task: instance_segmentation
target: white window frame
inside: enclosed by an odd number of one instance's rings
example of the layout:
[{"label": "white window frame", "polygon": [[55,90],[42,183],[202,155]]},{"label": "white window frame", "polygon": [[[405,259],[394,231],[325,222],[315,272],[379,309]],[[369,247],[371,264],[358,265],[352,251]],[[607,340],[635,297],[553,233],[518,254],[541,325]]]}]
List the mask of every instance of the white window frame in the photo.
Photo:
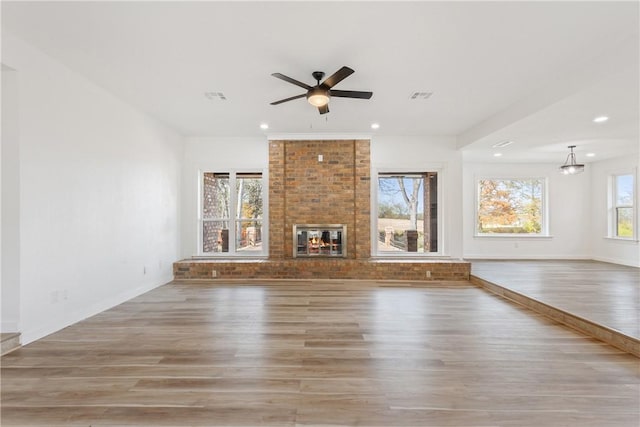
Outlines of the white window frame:
[{"label": "white window frame", "polygon": [[[443,257],[446,253],[446,241],[444,233],[445,227],[445,214],[443,184],[446,178],[446,174],[443,166],[433,167],[409,168],[405,167],[395,168],[380,168],[372,171],[371,188],[371,251],[372,257],[381,258],[426,258]],[[387,252],[378,250],[378,210],[379,176],[391,173],[405,174],[428,173],[430,172],[436,173],[438,177],[436,186],[437,192],[437,213],[438,223],[437,227],[438,243],[438,252],[419,253],[415,252]]]},{"label": "white window frame", "polygon": [[[269,216],[268,211],[268,174],[267,170],[258,168],[244,169],[228,169],[208,168],[206,169],[199,169],[198,173],[197,228],[197,256],[207,258],[264,258],[268,257],[269,233],[268,220]],[[236,244],[236,223],[239,221],[236,216],[237,196],[236,191],[230,191],[230,218],[228,219],[229,227],[229,252],[203,252],[203,234],[204,222],[212,219],[203,218],[204,180],[204,174],[209,173],[229,174],[229,189],[236,189],[236,178],[238,174],[261,174],[262,186],[263,215],[261,220],[262,222],[262,245],[260,251],[237,251]],[[214,220],[226,221],[227,219],[222,218]]]},{"label": "white window frame", "polygon": [[[474,220],[474,237],[481,238],[519,238],[526,239],[547,238],[551,237],[549,226],[549,190],[548,192],[549,181],[548,177],[544,176],[518,175],[509,174],[511,175],[487,175],[475,177],[475,181]],[[542,228],[540,233],[479,233],[479,227],[478,220],[480,196],[480,180],[541,180],[543,184],[541,197],[542,199],[541,213],[542,217],[541,224]]]},{"label": "white window frame", "polygon": [[[637,169],[633,169],[614,172],[609,174],[608,185],[609,200],[608,207],[608,238],[627,241],[638,241],[638,215],[637,202],[638,198],[637,175]],[[632,205],[617,205],[617,177],[626,175],[631,175],[633,184],[632,199]],[[633,235],[628,237],[618,235],[617,209],[622,207],[631,207],[633,210],[632,220],[633,228]]]}]

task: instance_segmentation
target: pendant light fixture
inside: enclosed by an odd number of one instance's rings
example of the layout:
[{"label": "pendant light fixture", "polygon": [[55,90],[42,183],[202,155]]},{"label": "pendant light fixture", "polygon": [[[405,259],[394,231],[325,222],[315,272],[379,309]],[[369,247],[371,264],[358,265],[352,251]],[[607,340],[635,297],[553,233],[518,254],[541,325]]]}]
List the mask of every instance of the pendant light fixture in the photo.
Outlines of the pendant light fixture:
[{"label": "pendant light fixture", "polygon": [[563,166],[560,167],[560,172],[565,175],[569,175],[581,173],[584,171],[585,165],[576,163],[576,159],[574,151],[575,145],[568,146],[570,151]]}]

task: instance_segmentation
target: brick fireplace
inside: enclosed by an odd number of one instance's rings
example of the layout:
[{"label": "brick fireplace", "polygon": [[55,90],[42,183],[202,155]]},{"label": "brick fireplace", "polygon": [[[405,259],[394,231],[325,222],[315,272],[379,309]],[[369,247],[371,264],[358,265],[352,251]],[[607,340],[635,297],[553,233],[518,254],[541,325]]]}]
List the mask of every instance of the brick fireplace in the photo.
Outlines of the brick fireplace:
[{"label": "brick fireplace", "polygon": [[[461,261],[426,259],[404,259],[382,260],[371,259],[370,140],[270,140],[269,145],[269,258],[261,260],[202,259],[181,261],[174,264],[175,279],[252,278],[405,280],[465,280],[469,279],[470,263]],[[294,226],[299,224],[342,224],[348,231],[344,257],[294,257]]]},{"label": "brick fireplace", "polygon": [[348,259],[365,259],[370,257],[370,144],[368,140],[322,140],[320,141],[269,141],[269,196],[270,236],[269,251],[271,259],[282,259],[293,258],[293,228],[294,224],[311,223],[317,224],[334,223],[345,224],[350,232],[346,250]]}]

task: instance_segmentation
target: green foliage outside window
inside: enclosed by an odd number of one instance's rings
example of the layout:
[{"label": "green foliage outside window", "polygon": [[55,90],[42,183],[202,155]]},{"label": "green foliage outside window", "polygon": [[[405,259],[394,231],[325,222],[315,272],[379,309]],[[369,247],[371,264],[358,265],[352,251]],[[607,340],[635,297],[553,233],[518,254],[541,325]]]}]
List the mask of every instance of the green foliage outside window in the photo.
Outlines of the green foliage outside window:
[{"label": "green foliage outside window", "polygon": [[478,196],[477,231],[481,234],[539,234],[543,232],[543,194],[544,180],[539,178],[527,178],[525,179],[484,179],[479,181]]},{"label": "green foliage outside window", "polygon": [[634,176],[631,174],[615,175],[614,189],[615,188],[614,200],[615,208],[615,237],[633,238],[634,234],[633,226],[634,214]]}]

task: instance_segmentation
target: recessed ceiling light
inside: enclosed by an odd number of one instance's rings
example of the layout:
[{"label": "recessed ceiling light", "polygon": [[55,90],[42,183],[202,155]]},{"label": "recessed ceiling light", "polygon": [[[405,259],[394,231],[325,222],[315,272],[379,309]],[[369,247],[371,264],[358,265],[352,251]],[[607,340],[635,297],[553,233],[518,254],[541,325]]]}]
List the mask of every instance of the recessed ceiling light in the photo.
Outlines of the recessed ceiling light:
[{"label": "recessed ceiling light", "polygon": [[508,140],[504,141],[502,141],[497,143],[492,146],[492,148],[501,148],[505,147],[514,143],[514,141]]},{"label": "recessed ceiling light", "polygon": [[595,157],[595,153],[591,152],[585,154],[587,158],[588,157]]},{"label": "recessed ceiling light", "polygon": [[498,152],[497,152],[492,155],[495,157],[501,157],[502,155],[502,153]]},{"label": "recessed ceiling light", "polygon": [[594,117],[593,122],[597,123],[601,123],[605,122],[610,118],[606,116],[599,116],[595,118]]},{"label": "recessed ceiling light", "polygon": [[269,125],[266,123],[261,123],[260,126],[261,129],[265,130],[269,128]]},{"label": "recessed ceiling light", "polygon": [[379,123],[372,123],[371,126],[372,129],[379,129],[380,127]]}]

